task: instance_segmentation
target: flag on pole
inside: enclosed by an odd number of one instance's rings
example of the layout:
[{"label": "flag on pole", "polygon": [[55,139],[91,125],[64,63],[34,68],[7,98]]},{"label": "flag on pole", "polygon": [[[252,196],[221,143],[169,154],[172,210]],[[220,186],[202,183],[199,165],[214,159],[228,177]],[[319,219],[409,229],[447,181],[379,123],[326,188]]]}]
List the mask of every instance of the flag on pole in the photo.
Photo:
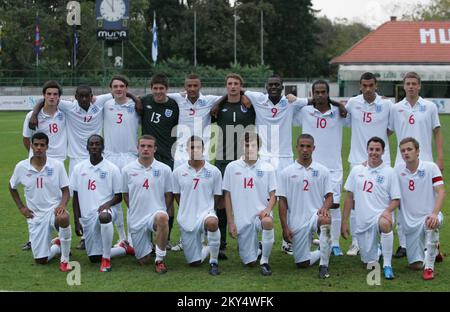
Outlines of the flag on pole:
[{"label": "flag on pole", "polygon": [[39,20],[38,16],[36,16],[36,20],[35,33],[34,47],[35,51],[36,59],[38,59],[40,52],[40,45],[41,47],[40,39],[40,35]]},{"label": "flag on pole", "polygon": [[158,54],[158,50],[157,35],[156,17],[156,13],[154,11],[154,15],[152,31],[153,36],[152,41],[152,59],[154,63],[156,63]]},{"label": "flag on pole", "polygon": [[0,55],[2,52],[2,25],[0,25]]},{"label": "flag on pole", "polygon": [[78,42],[78,36],[75,24],[73,27],[74,32],[73,33],[74,37],[73,56],[73,66],[76,67],[77,57],[77,52],[79,40]]}]

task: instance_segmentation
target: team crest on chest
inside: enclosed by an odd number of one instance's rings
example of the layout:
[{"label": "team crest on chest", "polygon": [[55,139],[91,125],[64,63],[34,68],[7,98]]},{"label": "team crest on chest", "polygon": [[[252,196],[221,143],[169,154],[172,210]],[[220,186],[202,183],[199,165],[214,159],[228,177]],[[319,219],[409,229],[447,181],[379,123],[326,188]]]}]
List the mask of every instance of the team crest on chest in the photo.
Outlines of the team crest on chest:
[{"label": "team crest on chest", "polygon": [[131,114],[134,113],[135,109],[134,107],[130,106],[127,107],[127,112]]},{"label": "team crest on chest", "polygon": [[382,106],[380,105],[376,105],[375,108],[375,112],[377,113],[381,113],[382,111]]},{"label": "team crest on chest", "polygon": [[60,111],[57,115],[57,119],[61,121],[65,118],[64,117],[62,113]]},{"label": "team crest on chest", "polygon": [[241,112],[246,113],[247,113],[248,109],[243,105],[240,106]]},{"label": "team crest on chest", "polygon": [[319,175],[319,171],[317,170],[312,170],[312,177],[318,177]]},{"label": "team crest on chest", "polygon": [[264,172],[261,170],[256,170],[257,177],[261,177],[260,178],[264,176]]},{"label": "team crest on chest", "polygon": [[169,118],[172,116],[173,112],[173,110],[169,109],[165,109],[165,116]]},{"label": "team crest on chest", "polygon": [[107,172],[103,171],[100,171],[99,174],[100,179],[105,179],[107,176]]},{"label": "team crest on chest", "polygon": [[420,105],[419,108],[420,113],[421,112],[425,112],[426,110],[426,106],[424,105]]},{"label": "team crest on chest", "polygon": [[385,180],[385,177],[380,175],[378,177],[377,175],[376,182],[379,184],[383,184]]},{"label": "team crest on chest", "polygon": [[205,178],[211,178],[212,174],[211,171],[207,170],[205,170],[204,175]]},{"label": "team crest on chest", "polygon": [[425,170],[418,170],[418,175],[421,179],[422,178],[425,176]]},{"label": "team crest on chest", "polygon": [[202,100],[199,100],[198,103],[199,108],[200,107],[204,107],[206,104],[206,102]]},{"label": "team crest on chest", "polygon": [[160,170],[154,170],[153,173],[154,177],[159,177],[160,175]]},{"label": "team crest on chest", "polygon": [[46,171],[48,177],[49,175],[49,177],[53,175],[54,171],[54,169],[52,168],[48,168],[47,166]]},{"label": "team crest on chest", "polygon": [[96,114],[95,113],[99,112],[99,111],[98,107],[94,105],[93,107],[92,105],[92,111],[91,109],[92,113]]}]

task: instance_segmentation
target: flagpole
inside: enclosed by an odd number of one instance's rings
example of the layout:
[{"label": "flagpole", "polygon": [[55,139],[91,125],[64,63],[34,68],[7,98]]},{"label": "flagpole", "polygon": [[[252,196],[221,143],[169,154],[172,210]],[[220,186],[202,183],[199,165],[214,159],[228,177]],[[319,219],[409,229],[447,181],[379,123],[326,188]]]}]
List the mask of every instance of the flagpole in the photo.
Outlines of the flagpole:
[{"label": "flagpole", "polygon": [[197,65],[197,29],[196,25],[197,19],[196,10],[194,10],[194,67],[198,66]]},{"label": "flagpole", "polygon": [[264,65],[264,37],[263,32],[264,34],[263,17],[263,10],[261,10],[261,65]]}]

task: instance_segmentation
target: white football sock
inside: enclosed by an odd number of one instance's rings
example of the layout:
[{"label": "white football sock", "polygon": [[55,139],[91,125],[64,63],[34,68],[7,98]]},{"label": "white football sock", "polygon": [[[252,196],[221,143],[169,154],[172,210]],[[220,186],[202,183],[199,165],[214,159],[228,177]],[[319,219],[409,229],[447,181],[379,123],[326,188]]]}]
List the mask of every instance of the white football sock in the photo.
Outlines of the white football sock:
[{"label": "white football sock", "polygon": [[64,228],[60,227],[59,230],[59,236],[61,244],[61,262],[69,262],[69,258],[71,245],[71,240],[72,235],[71,226],[69,225],[68,227]]},{"label": "white football sock", "polygon": [[397,232],[398,236],[399,244],[401,247],[406,248],[406,235],[404,234],[403,227],[400,223],[401,222],[397,222]]},{"label": "white football sock", "polygon": [[381,233],[381,243],[383,259],[383,267],[390,266],[392,266],[391,263],[393,251],[393,231],[388,232],[390,233]]},{"label": "white football sock", "polygon": [[156,257],[155,262],[158,261],[163,261],[166,255],[166,249],[162,250],[158,247],[159,246],[155,244],[156,248],[155,254],[156,252]]},{"label": "white football sock", "polygon": [[330,225],[321,225],[320,228],[320,233],[319,237],[320,243],[320,265],[324,265],[328,267],[331,250],[331,244]]},{"label": "white football sock", "polygon": [[[107,223],[99,225],[101,226],[101,233],[102,241],[103,253],[102,257],[108,259],[112,258],[111,257],[111,249],[113,238],[113,226],[112,222]],[[123,249],[124,248],[118,247],[119,248]]]},{"label": "white football sock", "polygon": [[315,250],[315,251],[310,252],[310,266],[311,266],[317,262],[320,258],[320,252],[319,250]]},{"label": "white football sock", "polygon": [[434,266],[435,260],[437,253],[437,245],[439,241],[439,234],[438,230],[425,230],[425,242],[426,246],[425,259],[425,269],[430,269],[434,270]]},{"label": "white football sock", "polygon": [[260,264],[268,263],[271,252],[273,247],[274,241],[274,231],[273,229],[269,230],[264,230],[263,228],[262,233],[262,255],[260,260]]},{"label": "white football sock", "polygon": [[209,231],[207,232],[207,236],[208,244],[210,252],[210,263],[218,263],[218,258],[220,243],[220,230],[218,229],[217,231],[213,232]]},{"label": "white football sock", "polygon": [[114,211],[116,214],[116,218],[114,222],[114,224],[116,227],[117,233],[118,231],[119,241],[127,240],[126,239],[124,223],[124,218],[122,209],[121,204],[116,204],[118,205],[113,206]]},{"label": "white football sock", "polygon": [[352,238],[352,245],[358,247],[359,247],[355,232],[356,230],[356,218],[355,211],[352,209],[350,213],[350,230]]},{"label": "white football sock", "polygon": [[339,244],[341,224],[341,212],[340,208],[337,208],[333,209],[329,209],[331,216],[331,234],[332,246],[340,246]]},{"label": "white football sock", "polygon": [[209,246],[205,245],[203,245],[202,249],[201,262],[203,263],[204,260],[209,256],[210,252],[210,250]]}]

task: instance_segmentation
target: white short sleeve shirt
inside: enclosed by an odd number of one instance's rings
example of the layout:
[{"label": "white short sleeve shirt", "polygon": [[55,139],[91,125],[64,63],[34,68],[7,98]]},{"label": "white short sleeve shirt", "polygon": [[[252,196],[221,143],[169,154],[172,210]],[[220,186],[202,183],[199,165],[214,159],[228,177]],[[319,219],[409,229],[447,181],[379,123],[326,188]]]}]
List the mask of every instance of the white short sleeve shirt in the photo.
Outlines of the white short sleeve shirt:
[{"label": "white short sleeve shirt", "polygon": [[[67,154],[67,146],[68,142],[67,137],[66,115],[58,109],[53,116],[47,115],[42,108],[38,114],[38,126],[36,130],[33,130],[29,128],[28,124],[32,114],[31,110],[26,116],[23,125],[23,137],[30,139],[30,145],[31,143],[31,138],[35,133],[40,132],[45,133],[49,138],[49,143],[47,152],[47,156],[62,161],[66,160]],[[32,150],[30,147],[29,157],[33,156]]]},{"label": "white short sleeve shirt", "polygon": [[435,163],[426,161],[420,161],[417,169],[414,173],[408,170],[405,163],[401,163],[394,168],[399,181],[401,196],[400,217],[405,228],[406,233],[414,229],[419,225],[424,222],[425,217],[432,213],[435,203],[435,194],[434,187],[444,184],[442,174],[438,167]]},{"label": "white short sleeve shirt", "polygon": [[[433,131],[435,128],[440,127],[440,123],[437,108],[435,104],[420,97],[419,98],[418,102],[412,107],[406,99],[406,98],[392,106],[390,114],[390,119],[389,128],[396,133],[397,141],[398,142],[407,137],[413,137],[420,143],[420,154],[419,159],[427,161],[433,161],[432,149]],[[403,162],[399,148],[397,148],[396,165]]]},{"label": "white short sleeve shirt", "polygon": [[306,168],[296,161],[282,171],[277,184],[276,196],[281,196],[286,198],[288,206],[288,223],[289,229],[295,233],[308,224],[312,216],[322,207],[325,200],[325,195],[334,193],[330,181],[329,171],[326,167],[317,162],[313,161],[310,166]]},{"label": "white short sleeve shirt", "polygon": [[131,231],[137,231],[143,227],[147,222],[149,217],[158,211],[166,211],[165,193],[172,193],[173,184],[172,179],[172,173],[170,167],[155,159],[148,168],[144,166],[137,160],[125,166],[122,171],[123,187],[123,192],[129,194],[129,207],[127,215]]},{"label": "white short sleeve shirt", "polygon": [[62,197],[61,188],[69,186],[69,181],[63,164],[58,160],[47,157],[46,165],[39,172],[32,166],[29,159],[21,160],[16,166],[13,174],[10,180],[10,185],[12,189],[16,189],[20,185],[24,185],[24,193],[27,207],[34,213],[34,217],[38,219],[56,208],[60,204]]},{"label": "white short sleeve shirt", "polygon": [[180,194],[180,198],[179,209],[177,217],[177,221],[185,231],[193,231],[198,223],[202,221],[207,214],[214,211],[214,195],[222,195],[222,178],[219,169],[205,161],[204,167],[198,172],[193,168],[187,162],[174,170],[173,175],[173,194]]},{"label": "white short sleeve shirt", "polygon": [[391,107],[393,104],[390,100],[384,99],[381,96],[377,95],[373,103],[368,103],[364,98],[362,94],[349,99],[346,105],[346,108],[349,116],[351,129],[351,140],[350,153],[348,158],[349,164],[360,164],[367,160],[367,143],[369,139],[375,136],[380,137],[386,144],[384,153],[382,157],[383,161],[388,165],[390,165],[390,156],[389,143],[387,133],[389,126],[389,116]]},{"label": "white short sleeve shirt", "polygon": [[364,232],[376,222],[382,212],[389,207],[390,202],[401,197],[398,180],[395,174],[394,169],[382,163],[379,167],[373,168],[360,165],[356,166],[352,169],[344,186],[345,190],[352,192],[354,197],[355,205],[356,227],[355,232],[360,233]]},{"label": "white short sleeve shirt", "polygon": [[292,129],[294,114],[299,111],[308,104],[308,100],[298,98],[294,103],[289,103],[286,97],[282,96],[281,100],[276,104],[272,103],[267,95],[259,92],[247,91],[244,93],[250,100],[255,110],[257,132],[261,138],[262,144],[260,151],[260,156],[279,157],[293,157],[292,146]]},{"label": "white short sleeve shirt", "polygon": [[95,166],[91,164],[90,159],[86,159],[76,165],[73,172],[70,177],[70,186],[72,191],[77,191],[81,214],[81,219],[88,219],[93,215],[98,213],[97,211],[100,206],[113,198],[115,194],[122,193],[122,180],[119,168],[111,162],[105,159]]},{"label": "white short sleeve shirt", "polygon": [[271,192],[276,190],[276,178],[274,169],[269,163],[259,160],[254,164],[250,166],[243,160],[239,159],[228,164],[225,170],[223,181],[223,190],[230,192],[235,224],[236,224],[238,231],[245,225],[252,224],[255,217],[263,210],[267,207],[269,197]]}]

